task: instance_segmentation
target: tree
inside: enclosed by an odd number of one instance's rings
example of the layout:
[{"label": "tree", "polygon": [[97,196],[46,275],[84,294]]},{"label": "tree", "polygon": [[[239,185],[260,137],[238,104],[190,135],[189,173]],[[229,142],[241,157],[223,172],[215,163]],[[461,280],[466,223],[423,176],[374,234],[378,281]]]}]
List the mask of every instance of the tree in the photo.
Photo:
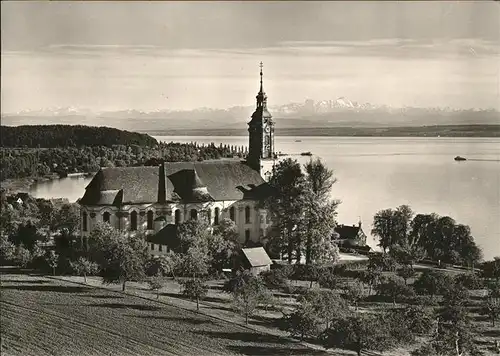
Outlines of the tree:
[{"label": "tree", "polygon": [[[272,175],[269,182],[272,194],[264,202],[264,206],[271,215],[271,220],[276,227],[279,234],[269,237],[276,241],[270,242],[280,247],[281,252],[286,252],[289,264],[292,263],[294,250],[299,255],[302,247],[302,241],[299,233],[298,226],[302,223],[304,215],[305,199],[305,194],[307,187],[307,183],[299,163],[295,160],[289,158],[280,162],[274,167]],[[300,256],[296,256],[296,259],[300,261]]]},{"label": "tree", "polygon": [[446,305],[438,314],[436,328],[434,334],[430,340],[420,348],[412,352],[412,356],[425,356],[429,355],[434,356],[448,355],[452,356],[473,355],[479,354],[477,348],[474,342],[474,338],[471,332],[472,328],[470,322],[467,311],[463,306],[450,305]]},{"label": "tree", "polygon": [[403,278],[405,284],[407,284],[408,279],[413,278],[416,274],[415,270],[409,265],[403,265],[403,266],[397,269],[397,275],[402,278]]},{"label": "tree", "polygon": [[199,311],[199,300],[205,297],[208,291],[208,287],[202,280],[198,279],[189,279],[182,283],[184,287],[183,294],[191,299],[195,299],[196,301],[197,311]]},{"label": "tree", "polygon": [[70,264],[74,272],[79,275],[83,275],[84,279],[84,283],[87,284],[87,275],[93,275],[98,273],[99,269],[99,265],[96,263],[91,261],[84,257],[79,257],[76,261],[72,262],[70,262]]},{"label": "tree", "polygon": [[155,256],[151,258],[146,262],[145,270],[146,276],[154,276],[159,275],[161,276],[174,275],[175,269],[180,263],[180,256],[171,251],[166,254],[159,256]]},{"label": "tree", "polygon": [[500,301],[497,299],[492,298],[488,298],[484,300],[481,310],[481,315],[487,315],[491,322],[493,327],[495,326],[495,321],[500,319]]},{"label": "tree", "polygon": [[359,301],[361,301],[366,295],[366,291],[364,287],[364,284],[356,280],[354,280],[346,285],[344,289],[344,295],[347,300],[354,305],[354,306],[357,311]]},{"label": "tree", "polygon": [[148,278],[148,283],[151,290],[156,291],[156,294],[158,300],[159,298],[159,292],[162,287],[163,289],[164,283],[164,279],[162,275],[160,274],[156,274],[158,275],[154,275]]},{"label": "tree", "polygon": [[488,293],[488,297],[497,299],[500,298],[500,281],[491,281],[491,282],[487,284]]},{"label": "tree", "polygon": [[321,339],[323,346],[328,349],[334,347],[355,351],[358,356],[361,356],[362,351],[366,350],[385,351],[397,346],[397,340],[391,334],[391,328],[384,324],[385,319],[375,315],[363,313],[361,314],[356,314],[343,318],[339,318],[334,320],[329,328],[322,334]]},{"label": "tree", "polygon": [[434,314],[427,308],[420,306],[407,305],[402,308],[395,308],[390,312],[389,317],[393,318],[393,322],[396,327],[405,329],[415,336],[424,336],[428,335],[434,324]]},{"label": "tree", "polygon": [[4,236],[0,236],[0,263],[4,264],[13,260],[15,255],[16,249],[16,248],[13,243],[9,241],[7,236],[3,235]]},{"label": "tree", "polygon": [[142,281],[145,277],[145,271],[144,266],[149,256],[147,250],[147,245],[143,237],[138,234],[129,236],[114,233],[110,233],[109,238],[100,242],[103,256],[101,267],[101,272],[104,283],[122,283],[122,291],[125,291],[126,281]]},{"label": "tree", "polygon": [[338,258],[334,252],[333,256],[326,248],[330,247],[327,243],[331,244],[331,233],[336,223],[337,207],[340,202],[330,198],[331,189],[336,180],[333,176],[333,171],[329,170],[319,158],[314,160],[310,160],[304,167],[306,174],[306,188],[304,191],[304,200],[305,204],[303,224],[301,224],[301,228],[304,232],[306,239],[305,247],[306,251],[306,264],[326,262],[332,258],[334,263]]},{"label": "tree", "polygon": [[14,259],[17,265],[21,266],[21,267],[25,268],[29,265],[32,260],[32,256],[29,250],[27,249],[21,244],[21,245],[17,246],[15,252]]},{"label": "tree", "polygon": [[[299,297],[298,301],[304,308],[304,310],[308,310],[314,313],[314,318],[319,322],[323,322],[327,329],[334,318],[345,315],[346,311],[348,310],[348,306],[344,299],[337,293],[333,291],[317,290],[309,290],[307,293]],[[305,307],[309,304],[310,308]]]},{"label": "tree", "polygon": [[291,336],[295,337],[299,336],[301,341],[306,337],[315,337],[319,334],[319,330],[317,316],[311,304],[307,303],[308,304],[301,304],[295,309],[293,313],[284,317],[284,329],[289,332]]},{"label": "tree", "polygon": [[481,289],[483,286],[483,282],[476,273],[472,272],[468,272],[470,273],[462,273],[455,276],[454,279],[455,284],[461,285],[471,290]]},{"label": "tree", "polygon": [[419,293],[431,295],[432,298],[437,294],[443,293],[445,291],[449,288],[453,282],[450,276],[446,274],[441,271],[435,270],[425,270],[420,276],[414,283],[414,287]]},{"label": "tree", "polygon": [[46,259],[48,264],[50,268],[52,268],[53,275],[55,276],[55,271],[58,265],[59,257],[59,255],[53,250],[51,250],[48,255]]},{"label": "tree", "polygon": [[232,261],[234,257],[238,252],[240,246],[237,240],[233,239],[232,233],[228,235],[219,234],[215,233],[207,236],[208,247],[211,263],[210,269],[214,272],[221,272],[223,268],[227,268],[231,266]]},{"label": "tree", "polygon": [[500,280],[500,256],[499,256],[492,259],[494,260],[484,262],[482,265],[483,275],[485,278],[489,278],[497,280],[497,281]]},{"label": "tree", "polygon": [[411,297],[414,293],[413,289],[405,283],[403,279],[397,276],[389,276],[384,278],[380,284],[376,287],[378,294],[387,297],[391,299],[394,305],[396,305],[397,300],[404,298]]},{"label": "tree", "polygon": [[260,272],[260,276],[264,282],[267,288],[272,289],[276,289],[287,288],[289,285],[289,278],[292,272],[291,266],[284,266],[277,269],[273,269],[266,271]]},{"label": "tree", "polygon": [[193,280],[208,273],[209,261],[209,256],[201,249],[197,247],[193,246],[183,255],[181,255],[177,269],[179,275],[190,276]]},{"label": "tree", "polygon": [[398,244],[392,246],[389,253],[397,263],[404,266],[408,266],[412,268],[414,264],[422,260],[425,256],[425,251],[422,247],[415,245],[411,245],[405,241]]},{"label": "tree", "polygon": [[357,278],[362,282],[368,285],[369,287],[368,295],[371,295],[372,289],[373,288],[379,283],[382,277],[382,274],[380,269],[376,269],[372,268],[370,269],[364,270],[359,273],[358,272]]},{"label": "tree", "polygon": [[80,225],[80,210],[79,205],[75,203],[65,204],[57,211],[56,215],[55,224],[54,228],[61,230],[65,230],[69,236],[74,236],[78,230]]},{"label": "tree", "polygon": [[196,248],[203,251],[208,254],[208,242],[210,233],[208,228],[209,228],[205,220],[201,218],[197,220],[192,219],[184,222],[178,225],[177,230],[178,246],[174,246],[174,251],[180,253],[186,253],[192,247]]},{"label": "tree", "polygon": [[318,282],[321,287],[330,289],[331,290],[336,289],[339,283],[339,279],[338,276],[334,273],[332,269],[328,269],[323,273],[321,273],[318,279]]},{"label": "tree", "polygon": [[387,271],[391,271],[391,272],[395,271],[397,264],[395,260],[388,254],[382,253],[374,253],[369,256],[368,269],[370,270]]},{"label": "tree", "polygon": [[393,239],[395,232],[394,223],[393,219],[394,213],[392,209],[386,209],[380,211],[376,213],[374,217],[373,228],[371,232],[374,236],[378,237],[379,241],[379,245],[383,250],[385,254],[388,248],[392,246],[394,242]]},{"label": "tree", "polygon": [[260,278],[251,276],[253,277],[244,278],[240,279],[240,283],[235,284],[235,287],[233,291],[233,299],[235,308],[245,317],[245,322],[247,325],[249,316],[253,315],[259,304],[270,301],[271,295]]}]

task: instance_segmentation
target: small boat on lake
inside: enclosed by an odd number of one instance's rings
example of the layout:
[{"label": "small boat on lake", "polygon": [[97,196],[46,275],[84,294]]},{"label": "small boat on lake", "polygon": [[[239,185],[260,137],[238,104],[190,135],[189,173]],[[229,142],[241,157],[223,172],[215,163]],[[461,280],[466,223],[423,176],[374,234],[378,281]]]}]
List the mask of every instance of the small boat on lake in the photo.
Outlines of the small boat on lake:
[{"label": "small boat on lake", "polygon": [[459,156],[457,156],[453,159],[456,161],[466,161],[466,158]]},{"label": "small boat on lake", "polygon": [[312,153],[308,151],[309,152],[303,152],[299,155],[304,156],[312,156]]}]

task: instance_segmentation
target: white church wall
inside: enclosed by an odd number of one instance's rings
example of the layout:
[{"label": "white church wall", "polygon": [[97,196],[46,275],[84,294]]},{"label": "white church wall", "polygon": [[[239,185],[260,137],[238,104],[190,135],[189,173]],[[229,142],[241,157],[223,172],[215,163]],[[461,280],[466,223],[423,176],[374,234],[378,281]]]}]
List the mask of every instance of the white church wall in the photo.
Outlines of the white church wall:
[{"label": "white church wall", "polygon": [[[82,206],[81,211],[81,217],[83,222],[83,213],[87,213],[87,231],[83,231],[83,223],[81,225],[81,235],[87,238],[99,222],[103,222],[103,213],[109,213],[110,219],[109,224],[119,230],[130,233],[135,233],[138,231],[144,231],[147,233],[155,233],[158,227],[155,230],[155,219],[161,216],[165,216],[166,220],[165,224],[175,224],[175,212],[177,209],[180,213],[180,218],[179,223],[185,222],[191,218],[191,210],[196,208],[198,219],[203,218],[208,219],[208,211],[210,211],[210,225],[214,225],[216,208],[219,208],[219,222],[223,219],[231,219],[231,208],[234,208],[234,221],[237,226],[241,244],[246,242],[246,231],[249,230],[250,240],[257,242],[266,231],[267,225],[262,220],[261,216],[266,211],[259,210],[256,201],[248,200],[240,200],[238,201],[218,201],[206,203],[174,204],[161,205],[156,204],[126,205],[119,208],[112,206]],[[137,230],[131,231],[131,215],[133,211],[137,212]],[[153,220],[152,229],[147,228],[148,211],[153,211]],[[247,223],[245,208],[249,207],[250,218]]]}]

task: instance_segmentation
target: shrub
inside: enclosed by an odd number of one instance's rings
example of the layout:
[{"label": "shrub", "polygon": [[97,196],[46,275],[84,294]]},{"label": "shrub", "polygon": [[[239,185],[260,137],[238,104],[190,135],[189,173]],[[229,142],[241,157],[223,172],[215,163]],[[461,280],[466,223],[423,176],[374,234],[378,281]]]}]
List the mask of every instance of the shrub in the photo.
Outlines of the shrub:
[{"label": "shrub", "polygon": [[289,278],[289,270],[282,268],[262,272],[260,275],[266,286],[271,289],[279,289],[288,287],[289,283],[288,276]]},{"label": "shrub", "polygon": [[475,273],[463,273],[456,276],[455,275],[454,282],[457,284],[461,285],[470,290],[472,290],[481,289],[483,286],[483,282],[481,278]]}]

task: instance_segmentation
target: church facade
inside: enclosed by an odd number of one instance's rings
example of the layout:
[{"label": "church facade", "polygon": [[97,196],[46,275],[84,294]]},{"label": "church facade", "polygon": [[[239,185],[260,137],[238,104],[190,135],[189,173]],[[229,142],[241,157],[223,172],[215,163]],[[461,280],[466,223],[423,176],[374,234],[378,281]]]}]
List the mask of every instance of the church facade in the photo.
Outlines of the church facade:
[{"label": "church facade", "polygon": [[96,174],[86,188],[84,195],[80,200],[81,210],[81,233],[84,238],[88,236],[99,222],[109,223],[117,229],[132,234],[142,231],[146,232],[152,251],[168,244],[171,233],[176,231],[175,226],[187,220],[205,218],[213,227],[226,217],[233,220],[238,228],[240,242],[244,243],[261,241],[265,238],[271,223],[266,211],[260,208],[258,202],[269,194],[269,188],[263,176],[270,168],[275,157],[274,136],[274,123],[267,107],[267,97],[263,88],[263,75],[261,62],[260,79],[260,89],[257,95],[256,109],[248,123],[249,139],[249,148],[246,160],[219,160],[196,162],[167,162],[155,167],[129,167],[101,168]]}]

